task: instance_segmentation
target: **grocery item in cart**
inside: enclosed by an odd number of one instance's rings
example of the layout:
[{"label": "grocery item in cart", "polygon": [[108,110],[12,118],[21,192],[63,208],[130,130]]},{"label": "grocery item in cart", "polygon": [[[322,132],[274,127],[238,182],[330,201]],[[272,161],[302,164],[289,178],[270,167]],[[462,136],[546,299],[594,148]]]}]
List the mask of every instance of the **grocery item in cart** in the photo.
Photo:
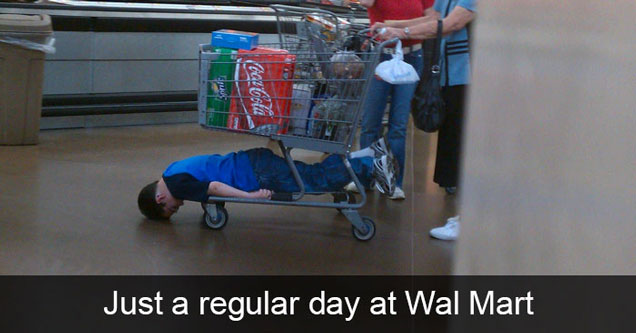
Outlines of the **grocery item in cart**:
[{"label": "grocery item in cart", "polygon": [[338,51],[330,58],[331,66],[331,71],[333,78],[356,79],[360,78],[363,74],[364,68],[364,64],[360,58],[354,52],[348,51]]},{"label": "grocery item in cart", "polygon": [[260,47],[250,51],[244,50],[238,51],[234,76],[234,85],[231,98],[230,113],[228,120],[228,128],[239,130],[248,130],[254,133],[263,135],[280,134],[286,134],[288,125],[291,101],[295,62],[296,56],[284,50]]},{"label": "grocery item in cart", "polygon": [[312,117],[310,133],[311,137],[323,140],[343,142],[351,129],[351,121],[352,115],[348,111],[347,104],[336,95],[322,101],[315,100],[316,104],[312,109]]},{"label": "grocery item in cart", "polygon": [[208,84],[207,88],[208,92],[206,103],[206,126],[226,127],[228,115],[230,107],[230,100],[233,84],[233,79],[235,68],[235,64],[237,51],[232,49],[216,47],[212,49],[213,53],[218,54],[217,58],[211,62],[208,78]]},{"label": "grocery item in cart", "polygon": [[291,121],[290,125],[292,134],[297,135],[307,135],[307,123],[311,106],[311,100],[312,93],[310,88],[298,85],[293,88],[291,108]]},{"label": "grocery item in cart", "polygon": [[[344,37],[343,32],[349,28],[350,24],[347,20],[340,18],[333,17],[316,13],[317,14],[308,14],[305,20],[309,23],[308,28],[315,36],[320,36],[321,39],[328,42],[332,42],[339,38]],[[339,37],[339,30],[343,33]]]},{"label": "grocery item in cart", "polygon": [[223,29],[212,32],[211,44],[212,46],[229,48],[236,49],[251,50],[258,46],[259,35],[258,33],[248,32],[227,29]]},{"label": "grocery item in cart", "polygon": [[348,7],[351,2],[356,2],[360,0],[306,0],[306,2],[311,3],[316,3],[320,4],[327,5],[339,6]]}]

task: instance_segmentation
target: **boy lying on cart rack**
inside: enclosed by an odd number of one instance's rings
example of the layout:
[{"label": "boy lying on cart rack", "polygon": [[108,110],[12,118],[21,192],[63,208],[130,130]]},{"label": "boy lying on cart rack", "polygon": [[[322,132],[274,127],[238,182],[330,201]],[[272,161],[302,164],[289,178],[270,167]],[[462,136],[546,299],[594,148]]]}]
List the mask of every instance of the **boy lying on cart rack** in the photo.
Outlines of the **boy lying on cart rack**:
[{"label": "boy lying on cart rack", "polygon": [[[289,193],[298,192],[299,188],[285,159],[277,156],[270,150],[263,147],[244,151],[233,152],[226,155],[206,155],[196,156],[172,163],[165,171],[160,179],[144,187],[138,195],[138,208],[147,218],[156,220],[167,219],[178,210],[185,200],[201,202],[207,202],[208,196],[235,197],[240,198],[271,199],[272,193]],[[364,186],[368,189],[374,179],[375,186],[382,194],[391,195],[395,189],[396,173],[396,164],[382,137],[369,147],[349,154],[349,160],[354,172]],[[294,161],[307,193],[333,192],[340,191],[350,182],[351,178],[340,156],[331,155],[321,162],[309,165],[299,161]]]}]

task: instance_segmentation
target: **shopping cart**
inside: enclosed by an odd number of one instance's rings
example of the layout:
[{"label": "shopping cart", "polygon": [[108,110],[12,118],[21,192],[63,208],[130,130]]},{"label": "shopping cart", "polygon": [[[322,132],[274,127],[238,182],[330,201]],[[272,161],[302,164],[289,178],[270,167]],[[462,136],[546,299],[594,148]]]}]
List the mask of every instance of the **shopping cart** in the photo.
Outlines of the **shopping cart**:
[{"label": "shopping cart", "polygon": [[[296,193],[275,193],[270,200],[210,196],[207,203],[202,204],[206,225],[213,229],[222,229],[226,224],[229,216],[224,203],[229,202],[274,205],[301,206],[338,209],[351,222],[353,235],[356,239],[364,241],[371,239],[375,233],[375,223],[370,217],[361,217],[357,210],[365,204],[367,197],[363,187],[347,159],[361,114],[363,101],[383,47],[396,41],[380,42],[371,52],[338,51],[335,41],[325,49],[319,49],[305,43],[312,39],[311,35],[292,36],[286,32],[285,26],[279,27],[279,42],[272,45],[262,45],[251,51],[240,50],[236,51],[217,49],[210,45],[201,45],[199,55],[200,74],[198,108],[200,125],[207,129],[224,131],[269,137],[277,142],[300,190]],[[347,171],[361,193],[360,201],[350,192],[316,193],[306,192],[290,153],[294,148],[340,155]],[[307,15],[334,15],[329,12],[315,9],[277,6],[278,22],[303,22]],[[330,194],[334,197],[332,202],[306,200],[308,195]]]}]

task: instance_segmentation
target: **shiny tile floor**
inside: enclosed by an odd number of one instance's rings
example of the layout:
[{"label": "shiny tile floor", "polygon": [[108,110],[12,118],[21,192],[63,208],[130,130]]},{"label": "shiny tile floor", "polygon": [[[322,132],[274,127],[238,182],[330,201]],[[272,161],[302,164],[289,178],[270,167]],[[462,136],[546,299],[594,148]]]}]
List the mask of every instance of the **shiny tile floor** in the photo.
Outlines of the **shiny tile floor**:
[{"label": "shiny tile floor", "polygon": [[[405,176],[406,201],[396,202],[372,193],[362,212],[376,221],[377,230],[375,238],[368,242],[359,242],[352,237],[350,223],[334,209],[228,204],[229,223],[222,231],[209,230],[201,225],[202,211],[199,204],[188,203],[167,223],[146,221],[135,207],[139,188],[158,177],[170,162],[197,154],[226,152],[271,144],[264,138],[220,132],[205,131],[195,124],[181,124],[108,128],[41,131],[38,146],[0,147],[0,274],[338,274],[450,274],[455,244],[429,238],[428,230],[443,223],[452,212],[455,197],[447,195],[432,182],[432,168],[434,164],[434,136],[410,130],[407,155],[409,160]],[[312,162],[320,159],[320,153],[293,151],[294,158]]]}]

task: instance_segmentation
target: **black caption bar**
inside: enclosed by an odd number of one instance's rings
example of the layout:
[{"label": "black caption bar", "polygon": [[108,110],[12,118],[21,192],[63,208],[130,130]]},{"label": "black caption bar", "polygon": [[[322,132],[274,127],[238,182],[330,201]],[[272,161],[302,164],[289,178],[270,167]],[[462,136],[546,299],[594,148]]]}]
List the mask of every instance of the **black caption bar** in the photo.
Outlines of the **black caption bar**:
[{"label": "black caption bar", "polygon": [[67,331],[124,332],[141,329],[162,332],[210,330],[220,332],[268,331],[279,332],[322,332],[326,330],[416,332],[427,330],[431,332],[631,332],[636,323],[636,308],[632,305],[636,294],[636,277],[510,276],[450,277],[442,276],[134,276],[0,276],[0,332],[36,332],[59,328]]}]

